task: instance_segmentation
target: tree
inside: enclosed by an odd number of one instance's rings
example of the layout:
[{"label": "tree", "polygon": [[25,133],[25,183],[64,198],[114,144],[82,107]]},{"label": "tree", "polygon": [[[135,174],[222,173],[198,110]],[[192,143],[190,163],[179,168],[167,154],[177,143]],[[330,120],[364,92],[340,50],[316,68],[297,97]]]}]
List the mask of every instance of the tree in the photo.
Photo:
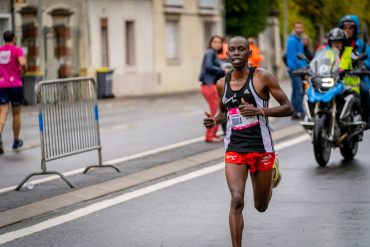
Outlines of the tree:
[{"label": "tree", "polygon": [[255,37],[261,32],[265,29],[267,20],[269,5],[270,7],[271,0],[225,0],[225,7],[226,29],[226,34],[230,36],[235,36],[237,35],[247,37]]},{"label": "tree", "polygon": [[[307,32],[314,41],[316,36],[316,31],[313,24],[322,24],[325,32],[329,32],[332,28],[337,27],[339,20],[346,15],[356,15],[360,18],[361,33],[362,31],[362,27],[370,25],[370,1],[354,0],[349,1],[347,0],[288,0],[288,22],[290,29],[295,20],[299,20],[304,24],[305,32]],[[273,2],[279,9],[281,14],[283,10],[282,1],[274,0]],[[282,35],[283,29],[282,22],[284,17],[280,14],[280,22],[281,26],[280,29]]]}]

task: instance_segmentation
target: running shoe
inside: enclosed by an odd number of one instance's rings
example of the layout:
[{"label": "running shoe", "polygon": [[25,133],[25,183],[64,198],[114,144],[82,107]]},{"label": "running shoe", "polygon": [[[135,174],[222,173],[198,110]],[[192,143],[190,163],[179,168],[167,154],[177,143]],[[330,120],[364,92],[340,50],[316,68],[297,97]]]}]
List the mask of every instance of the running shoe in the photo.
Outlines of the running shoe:
[{"label": "running shoe", "polygon": [[0,154],[3,154],[4,152],[4,150],[1,137],[0,138]]},{"label": "running shoe", "polygon": [[16,140],[14,140],[13,147],[12,146],[13,150],[17,150],[21,147],[23,146],[23,141],[20,139]]},{"label": "running shoe", "polygon": [[282,178],[282,174],[280,170],[279,169],[279,162],[277,157],[276,156],[273,167],[272,168],[274,169],[273,173],[274,171],[273,182],[273,188],[276,188],[279,184]]}]

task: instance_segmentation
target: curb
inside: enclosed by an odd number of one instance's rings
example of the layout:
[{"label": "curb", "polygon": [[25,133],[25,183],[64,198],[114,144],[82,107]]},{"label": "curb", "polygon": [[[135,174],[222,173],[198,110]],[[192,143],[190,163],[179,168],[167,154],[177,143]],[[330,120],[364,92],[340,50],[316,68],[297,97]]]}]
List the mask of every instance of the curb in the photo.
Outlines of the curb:
[{"label": "curb", "polygon": [[[219,148],[214,150],[195,155],[190,157],[154,167],[135,173],[105,182],[73,191],[68,193],[43,200],[16,208],[6,211],[0,212],[0,228],[2,228],[22,221],[40,215],[59,209],[79,203],[88,201],[114,193],[126,190],[132,187],[177,173],[188,169],[193,168],[224,157],[224,148]],[[297,124],[285,128],[274,131],[272,134],[274,141],[279,141],[305,132],[303,128]]]}]

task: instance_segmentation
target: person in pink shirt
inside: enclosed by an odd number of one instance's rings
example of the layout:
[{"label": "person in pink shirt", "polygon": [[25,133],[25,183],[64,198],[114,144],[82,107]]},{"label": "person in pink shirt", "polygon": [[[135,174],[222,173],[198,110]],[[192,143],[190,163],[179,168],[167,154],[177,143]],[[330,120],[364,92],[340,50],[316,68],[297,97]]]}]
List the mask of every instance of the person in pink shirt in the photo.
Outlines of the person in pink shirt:
[{"label": "person in pink shirt", "polygon": [[9,108],[9,101],[12,105],[13,125],[13,131],[14,137],[13,150],[16,150],[23,145],[23,141],[19,138],[19,134],[21,126],[21,118],[20,120],[21,107],[23,100],[23,93],[22,82],[20,74],[24,74],[27,69],[26,62],[23,51],[20,47],[15,47],[15,34],[11,31],[6,31],[3,35],[5,45],[0,48],[0,154],[4,153],[4,150],[1,137],[7,115]]}]

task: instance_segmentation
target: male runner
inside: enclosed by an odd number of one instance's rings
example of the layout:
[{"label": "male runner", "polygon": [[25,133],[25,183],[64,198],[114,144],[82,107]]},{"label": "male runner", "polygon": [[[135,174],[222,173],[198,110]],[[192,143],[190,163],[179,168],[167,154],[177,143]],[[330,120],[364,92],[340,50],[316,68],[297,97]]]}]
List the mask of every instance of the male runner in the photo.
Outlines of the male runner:
[{"label": "male runner", "polygon": [[[242,233],[244,224],[242,212],[244,205],[245,186],[249,168],[253,189],[255,208],[260,212],[264,212],[267,208],[272,195],[272,188],[277,186],[281,179],[281,174],[278,168],[277,159],[274,165],[275,155],[268,123],[268,116],[277,117],[291,116],[294,111],[289,100],[272,74],[261,68],[248,67],[248,59],[251,55],[248,42],[244,37],[236,36],[229,41],[227,56],[234,69],[217,82],[217,87],[219,102],[219,112],[214,117],[207,112],[204,124],[206,128],[212,128],[228,119],[227,134],[225,138],[225,167],[226,177],[231,196],[229,222],[233,247],[241,246],[242,240]],[[269,93],[279,102],[280,106],[268,108]]]},{"label": "male runner", "polygon": [[5,45],[0,48],[0,154],[4,153],[1,136],[9,108],[9,103],[11,101],[13,118],[13,136],[14,134],[13,150],[18,150],[23,145],[23,141],[19,137],[18,139],[21,127],[21,107],[23,100],[23,94],[22,81],[20,75],[25,73],[27,69],[26,60],[24,56],[22,48],[15,46],[15,34],[11,31],[6,31],[3,35]]}]

